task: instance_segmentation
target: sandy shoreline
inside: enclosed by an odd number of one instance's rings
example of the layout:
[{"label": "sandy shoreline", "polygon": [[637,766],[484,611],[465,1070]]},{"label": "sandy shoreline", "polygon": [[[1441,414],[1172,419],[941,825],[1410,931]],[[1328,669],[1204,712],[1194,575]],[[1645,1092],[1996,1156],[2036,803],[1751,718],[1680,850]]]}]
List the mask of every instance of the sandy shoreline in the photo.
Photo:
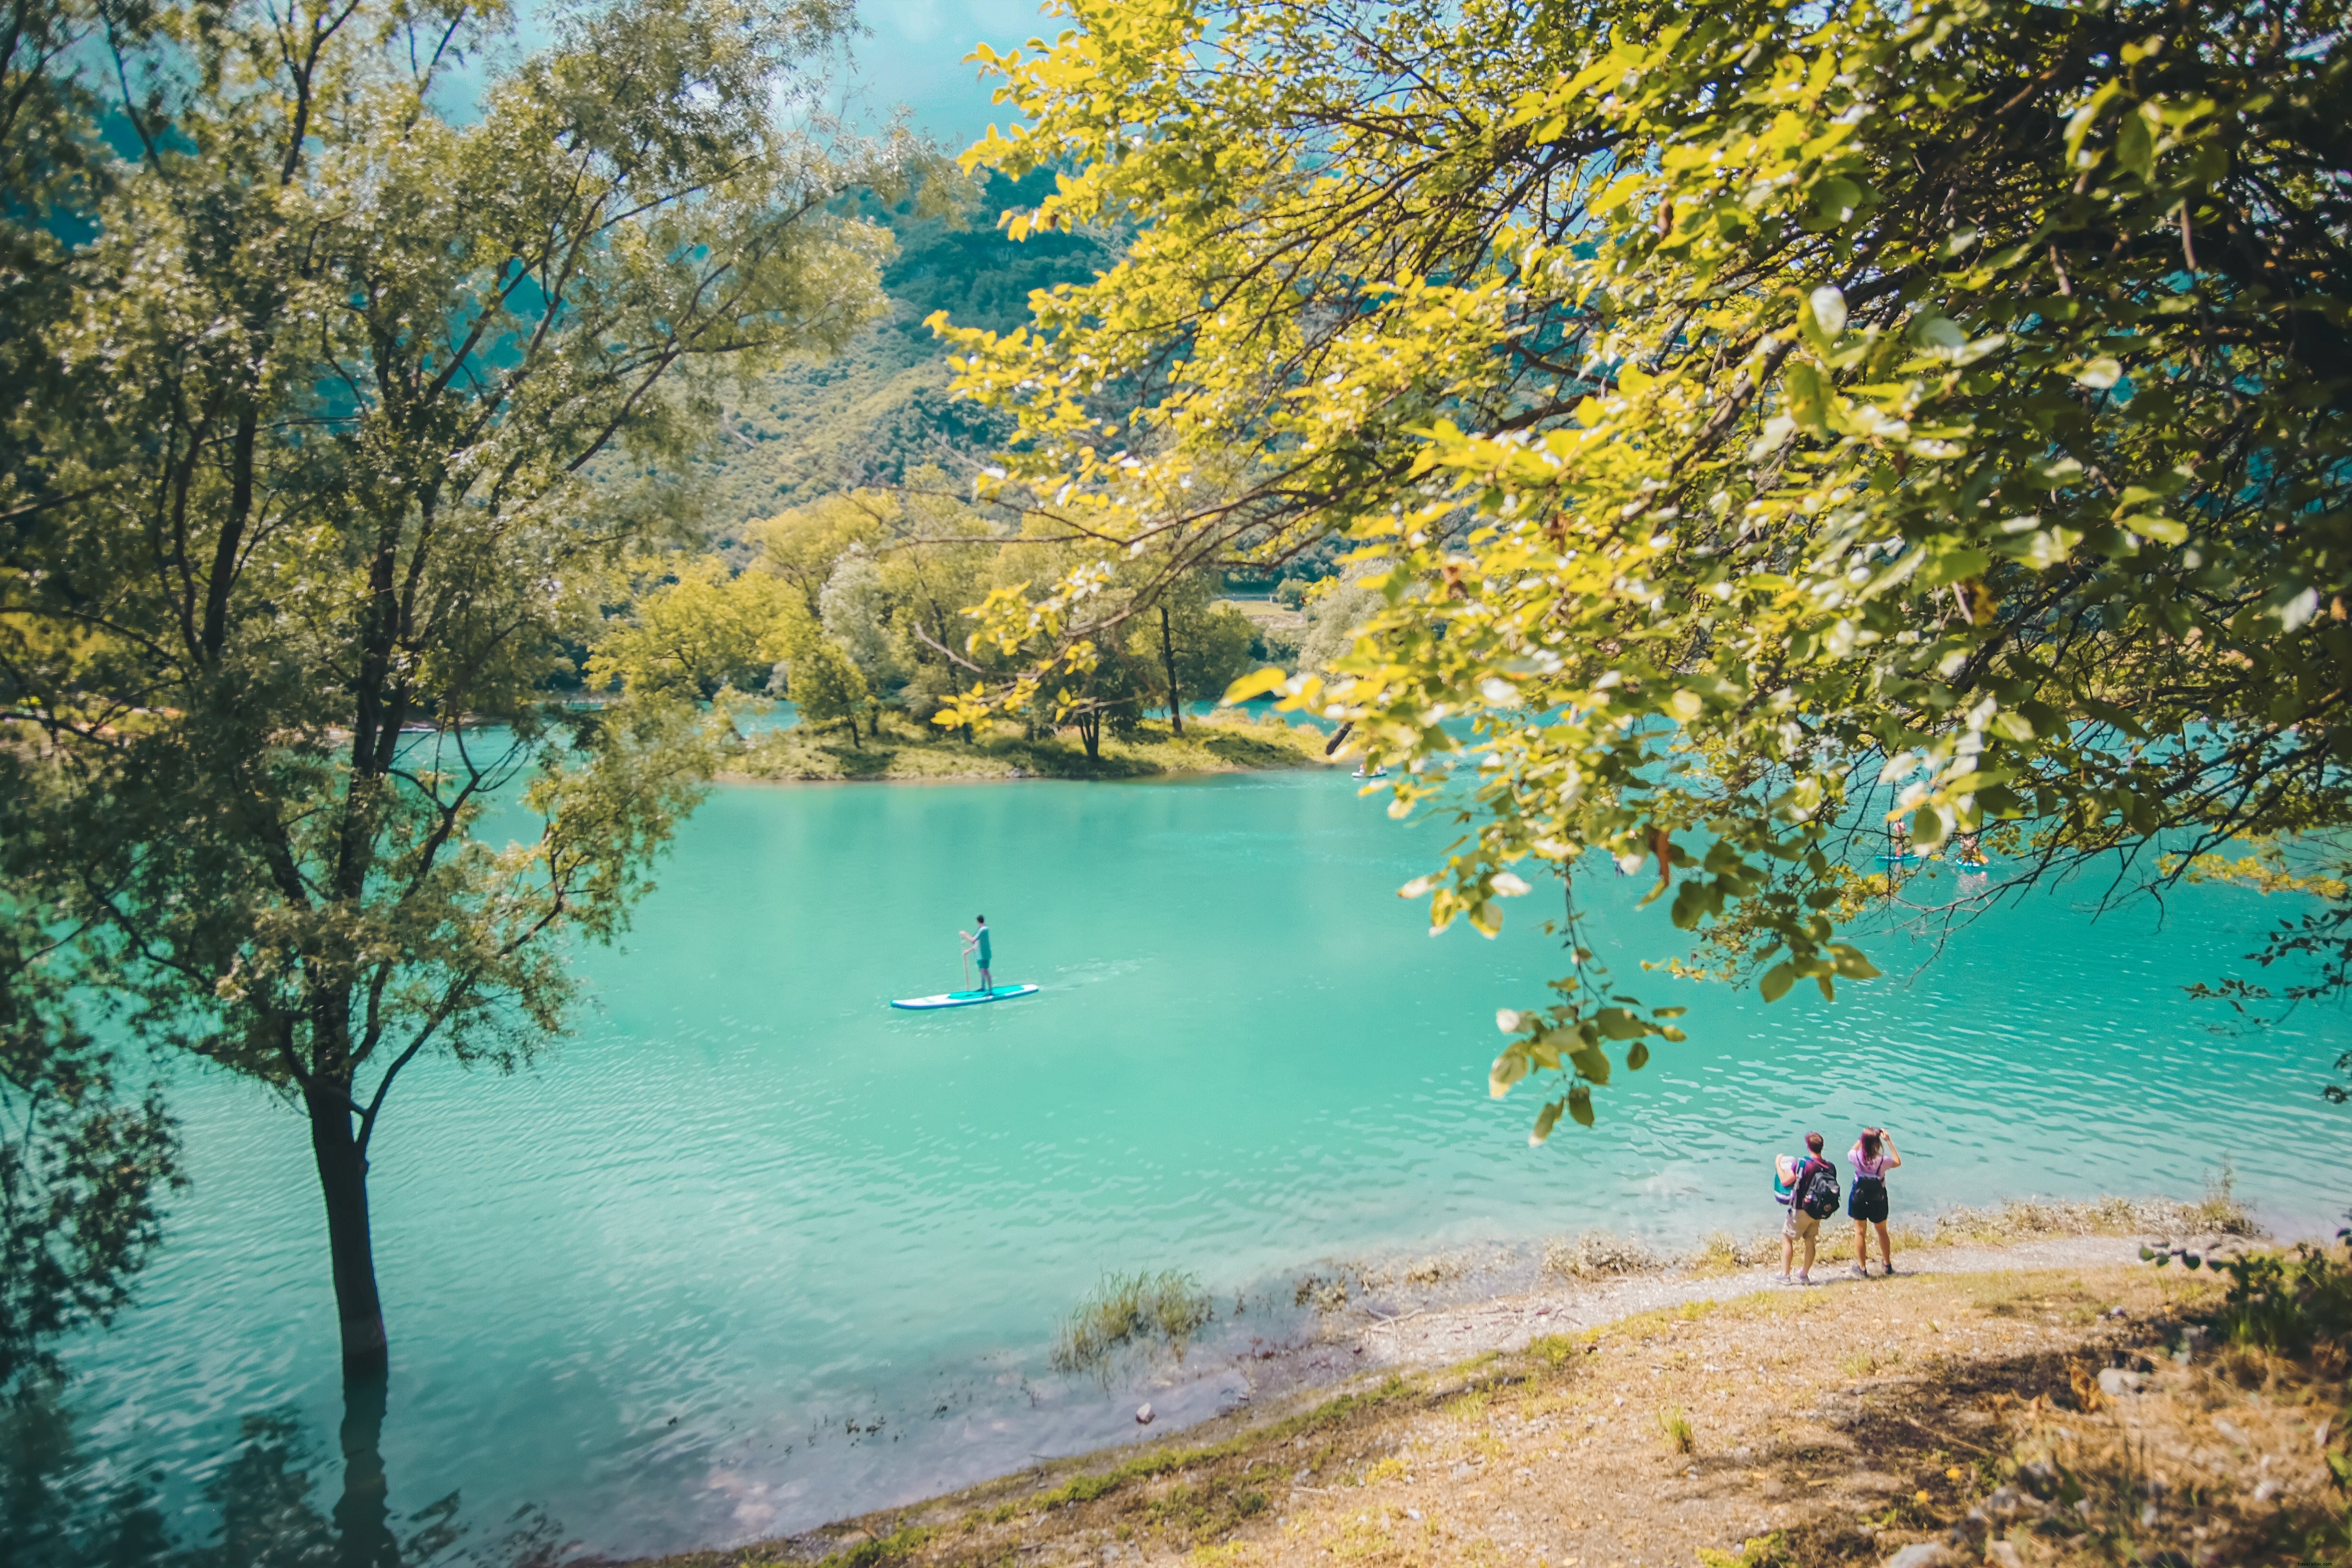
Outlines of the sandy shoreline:
[{"label": "sandy shoreline", "polygon": [[[1637,1321],[1706,1312],[1725,1303],[1768,1313],[1871,1313],[1873,1299],[1964,1289],[1988,1279],[2083,1276],[2156,1278],[2160,1271],[2139,1266],[2139,1247],[2162,1231],[2148,1236],[2062,1235],[2010,1242],[1914,1247],[1897,1251],[1898,1278],[1854,1279],[1844,1262],[1819,1261],[1811,1286],[1780,1284],[1775,1265],[1710,1271],[1677,1264],[1591,1279],[1538,1279],[1533,1285],[1391,1311],[1374,1300],[1309,1317],[1286,1336],[1198,1349],[1181,1371],[1168,1367],[1133,1388],[1138,1404],[1180,1387],[1223,1382],[1231,1390],[1213,1416],[1178,1426],[1159,1421],[1140,1441],[1040,1463],[977,1485],[785,1537],[646,1561],[676,1568],[837,1559],[854,1564],[895,1561],[886,1538],[992,1507],[998,1521],[1044,1497],[1042,1518],[1055,1509],[1055,1489],[1093,1497],[1088,1475],[1139,1473],[1199,1454],[1247,1447],[1322,1411],[1432,1379],[1457,1378],[1464,1369]],[[2190,1241],[2219,1255],[2248,1245],[2244,1237],[2216,1234]]]}]

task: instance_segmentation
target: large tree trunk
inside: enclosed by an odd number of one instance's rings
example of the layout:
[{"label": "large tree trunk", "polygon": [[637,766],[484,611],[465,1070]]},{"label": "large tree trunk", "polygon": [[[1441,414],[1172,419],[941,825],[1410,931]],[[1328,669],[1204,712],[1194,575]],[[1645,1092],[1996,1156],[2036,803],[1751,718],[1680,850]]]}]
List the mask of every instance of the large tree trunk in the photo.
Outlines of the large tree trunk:
[{"label": "large tree trunk", "polygon": [[1099,761],[1100,716],[1098,711],[1087,713],[1078,719],[1076,724],[1088,760]]},{"label": "large tree trunk", "polygon": [[351,1110],[330,1086],[306,1090],[315,1162],[327,1212],[331,1266],[346,1377],[381,1376],[388,1365],[387,1344],[373,1258],[366,1187],[367,1163],[352,1131]]},{"label": "large tree trunk", "polygon": [[1162,640],[1163,661],[1166,670],[1172,731],[1175,736],[1181,738],[1182,731],[1181,696],[1172,646],[1170,615],[1167,605],[1163,603],[1158,607]]}]

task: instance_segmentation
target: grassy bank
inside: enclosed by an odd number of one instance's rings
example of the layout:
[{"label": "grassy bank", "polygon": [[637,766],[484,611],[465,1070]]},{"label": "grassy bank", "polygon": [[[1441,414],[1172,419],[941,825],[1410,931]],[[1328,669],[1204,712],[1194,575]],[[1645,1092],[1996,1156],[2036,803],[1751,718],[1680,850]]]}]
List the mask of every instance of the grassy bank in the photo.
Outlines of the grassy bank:
[{"label": "grassy bank", "polygon": [[2212,1274],[2131,1265],[2052,1271],[1924,1275],[1688,1302],[1433,1372],[1371,1380],[1286,1416],[1034,1469],[931,1503],[870,1516],[795,1540],[666,1560],[669,1568],[823,1560],[839,1568],[1158,1561],[1230,1568],[1302,1563],[1572,1568],[1812,1568],[1879,1563],[1909,1545],[1916,1568],[2344,1563],[2352,1553],[2341,1472],[2347,1399],[2341,1332],[2247,1332],[2243,1309],[2231,1318]]},{"label": "grassy bank", "polygon": [[1025,738],[1014,725],[1000,724],[969,741],[898,715],[885,715],[879,738],[864,731],[855,745],[838,725],[818,732],[803,725],[764,732],[748,748],[730,776],[780,781],[999,780],[1014,778],[1118,779],[1328,765],[1324,753],[1327,736],[1311,726],[1223,715],[1212,720],[1187,718],[1181,738],[1164,722],[1145,722],[1129,740],[1104,736],[1098,758],[1088,758],[1076,741]]}]

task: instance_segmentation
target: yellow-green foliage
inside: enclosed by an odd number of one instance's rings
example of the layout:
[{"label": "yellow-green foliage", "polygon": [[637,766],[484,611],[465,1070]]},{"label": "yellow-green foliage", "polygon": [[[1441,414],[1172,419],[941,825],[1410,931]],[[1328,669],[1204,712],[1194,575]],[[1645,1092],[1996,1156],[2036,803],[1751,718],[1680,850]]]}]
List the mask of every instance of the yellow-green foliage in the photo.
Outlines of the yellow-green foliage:
[{"label": "yellow-green foliage", "polygon": [[[986,60],[1024,123],[970,150],[971,165],[1059,177],[1007,230],[1018,238],[1149,213],[1128,255],[1098,281],[1035,297],[1030,331],[941,328],[962,357],[959,390],[1020,422],[995,494],[1038,499],[1091,542],[1059,577],[1002,591],[984,628],[1022,650],[1024,677],[959,701],[959,714],[1025,700],[1045,672],[1081,668],[1136,601],[1102,586],[1223,554],[1277,558],[1342,534],[1360,548],[1369,619],[1322,673],[1243,683],[1353,727],[1350,742],[1394,764],[1395,809],[1462,809],[1467,831],[1420,880],[1433,921],[1495,931],[1512,900],[1597,847],[1639,873],[1717,973],[1756,980],[1764,999],[1877,975],[1855,942],[1904,885],[1878,863],[1894,823],[1923,851],[1979,831],[1995,858],[1973,900],[2087,858],[2183,837],[2328,832],[2352,824],[2338,708],[2352,664],[2352,358],[2337,323],[2348,309],[2339,141],[2352,70],[2340,10],[1927,0],[1913,5],[1658,9],[1614,0],[1530,10],[1509,0],[1412,0],[1367,11],[1262,0],[1081,2],[1055,44]],[[1619,993],[1590,954],[1536,1007],[1511,1000],[1494,1089],[1544,1073],[1538,1139],[1673,1033],[1672,1010]],[[2346,954],[2352,913],[2339,899],[2273,946]]]},{"label": "yellow-green foliage", "polygon": [[736,574],[714,557],[675,563],[675,579],[649,586],[634,601],[626,616],[606,623],[583,671],[593,690],[618,686],[639,692],[711,698],[726,688],[753,692],[764,688],[773,664],[784,657],[790,638],[804,634],[812,623],[782,580],[759,571]]}]

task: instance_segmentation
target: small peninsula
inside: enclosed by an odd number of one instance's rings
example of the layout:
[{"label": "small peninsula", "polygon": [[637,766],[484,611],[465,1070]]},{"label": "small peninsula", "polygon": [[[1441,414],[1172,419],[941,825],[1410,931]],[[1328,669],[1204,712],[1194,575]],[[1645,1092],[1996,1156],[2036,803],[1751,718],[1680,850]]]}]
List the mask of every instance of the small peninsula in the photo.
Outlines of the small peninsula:
[{"label": "small peninsula", "polygon": [[756,733],[725,776],[731,780],[785,782],[934,782],[1034,778],[1113,780],[1334,765],[1325,752],[1328,736],[1311,724],[1291,724],[1272,714],[1259,719],[1233,715],[1187,717],[1180,735],[1164,721],[1141,721],[1127,735],[1105,734],[1094,757],[1080,745],[1054,736],[1029,737],[1017,723],[1003,722],[970,738],[890,712],[873,719],[854,742],[840,725],[818,729],[805,723]]}]

